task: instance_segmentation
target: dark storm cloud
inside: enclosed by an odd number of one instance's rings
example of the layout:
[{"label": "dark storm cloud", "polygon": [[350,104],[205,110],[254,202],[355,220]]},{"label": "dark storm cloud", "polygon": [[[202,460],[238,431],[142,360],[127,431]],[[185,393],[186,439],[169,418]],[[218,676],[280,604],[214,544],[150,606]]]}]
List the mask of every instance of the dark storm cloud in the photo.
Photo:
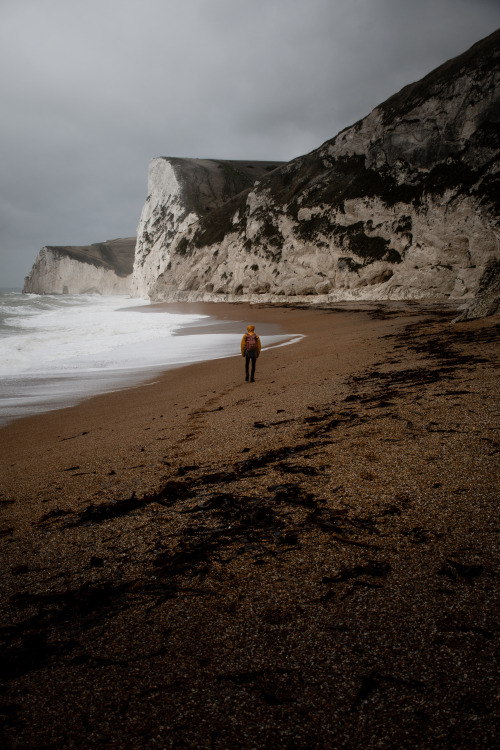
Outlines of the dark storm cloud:
[{"label": "dark storm cloud", "polygon": [[313,148],[365,115],[380,102],[499,27],[500,4],[481,0],[308,0],[159,0],[43,0],[2,0],[0,7],[0,63],[2,67],[0,137],[2,168],[0,172],[0,286],[20,286],[40,247],[46,244],[82,244],[134,234],[147,188],[148,160],[157,155],[288,160]]}]

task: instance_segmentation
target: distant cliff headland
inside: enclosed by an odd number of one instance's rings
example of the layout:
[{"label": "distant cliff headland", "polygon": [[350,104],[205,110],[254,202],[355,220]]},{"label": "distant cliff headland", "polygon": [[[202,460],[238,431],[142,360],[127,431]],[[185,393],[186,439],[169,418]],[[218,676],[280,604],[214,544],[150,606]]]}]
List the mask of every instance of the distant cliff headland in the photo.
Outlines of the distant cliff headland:
[{"label": "distant cliff headland", "polygon": [[97,293],[109,295],[129,293],[135,253],[136,238],[125,238],[98,243],[87,246],[47,246],[41,249],[30,273],[25,279],[23,292],[38,294],[70,294]]},{"label": "distant cliff headland", "polygon": [[[417,82],[402,89],[362,119],[310,153],[286,163],[187,159],[161,157],[150,162],[148,196],[140,219],[134,253],[132,240],[111,241],[90,248],[106,248],[102,256],[88,248],[43,248],[25,285],[25,291],[79,291],[74,268],[83,264],[95,268],[83,286],[107,293],[123,293],[118,289],[157,301],[273,301],[327,302],[343,300],[416,299],[424,298],[470,300],[480,293],[482,302],[470,307],[470,316],[498,310],[500,251],[499,232],[500,34],[499,30]],[[121,266],[108,254],[114,242],[127,243],[128,266],[120,255]],[[111,275],[116,275],[117,291],[110,291]],[[106,287],[100,288],[98,269]]]}]

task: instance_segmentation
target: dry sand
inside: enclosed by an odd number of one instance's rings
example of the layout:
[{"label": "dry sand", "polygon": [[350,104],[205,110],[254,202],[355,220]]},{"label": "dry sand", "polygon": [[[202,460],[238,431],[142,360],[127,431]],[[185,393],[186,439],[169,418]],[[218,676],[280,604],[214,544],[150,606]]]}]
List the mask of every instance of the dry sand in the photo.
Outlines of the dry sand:
[{"label": "dry sand", "polygon": [[74,407],[11,423],[1,429],[0,531],[2,542],[2,741],[7,748],[491,748],[499,746],[498,621],[498,392],[499,318],[449,325],[455,312],[441,305],[371,305],[316,309],[235,305],[182,306],[243,323],[272,324],[306,336],[297,344],[264,351],[258,361],[256,383],[246,383],[240,356],[168,371],[152,384],[94,398]]}]

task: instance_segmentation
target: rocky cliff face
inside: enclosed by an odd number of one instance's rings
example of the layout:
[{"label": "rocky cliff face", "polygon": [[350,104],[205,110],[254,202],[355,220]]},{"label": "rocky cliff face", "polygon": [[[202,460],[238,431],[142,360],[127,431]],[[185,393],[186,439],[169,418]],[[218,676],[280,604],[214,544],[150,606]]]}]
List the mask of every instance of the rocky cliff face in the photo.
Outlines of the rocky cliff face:
[{"label": "rocky cliff face", "polygon": [[479,286],[475,298],[469,303],[456,320],[456,322],[470,320],[500,314],[500,260],[494,260],[488,264],[480,280]]},{"label": "rocky cliff face", "polygon": [[387,100],[365,118],[312,152],[257,178],[253,186],[220,203],[220,194],[205,213],[198,208],[204,204],[189,197],[193,175],[181,170],[175,160],[155,160],[150,169],[150,194],[140,223],[133,289],[156,300],[281,300],[285,298],[315,300],[442,298],[468,299],[475,294],[488,263],[500,257],[498,216],[499,192],[498,168],[500,104],[499,71],[500,31]]},{"label": "rocky cliff face", "polygon": [[108,241],[87,246],[75,246],[45,247],[41,249],[30,273],[25,279],[23,293],[45,294],[43,293],[62,294],[97,293],[106,295],[129,294],[132,275],[136,238],[126,238]]},{"label": "rocky cliff face", "polygon": [[148,196],[140,218],[132,284],[132,294],[146,298],[160,275],[170,267],[170,249],[177,239],[190,226],[196,223],[230,198],[253,185],[254,181],[271,171],[280,163],[189,159],[161,157],[150,162],[148,178]]}]

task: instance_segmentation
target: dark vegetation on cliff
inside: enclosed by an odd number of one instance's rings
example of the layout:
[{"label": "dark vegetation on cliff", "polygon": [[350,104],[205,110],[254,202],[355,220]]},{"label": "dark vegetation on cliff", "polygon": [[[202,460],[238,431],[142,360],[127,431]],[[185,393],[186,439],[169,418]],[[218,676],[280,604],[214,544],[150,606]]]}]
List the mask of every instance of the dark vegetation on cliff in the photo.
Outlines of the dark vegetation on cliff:
[{"label": "dark vegetation on cliff", "polygon": [[184,192],[184,200],[191,210],[200,216],[208,216],[210,212],[243,191],[251,189],[256,181],[264,177],[283,164],[282,162],[256,161],[244,161],[208,159],[196,159],[165,157],[173,167]]},{"label": "dark vegetation on cliff", "polygon": [[[343,133],[362,130],[365,120],[360,121],[314,151],[290,162],[261,177],[257,192],[269,195],[268,208],[252,215],[261,222],[261,236],[252,237],[252,242],[279,259],[284,241],[275,218],[284,213],[296,223],[295,234],[300,241],[322,247],[332,235],[345,251],[366,263],[381,259],[398,264],[402,256],[368,223],[356,222],[351,226],[339,225],[335,214],[344,214],[346,201],[376,199],[389,208],[399,204],[407,204],[416,210],[424,210],[429,200],[437,200],[446,193],[454,199],[463,196],[478,197],[486,211],[497,215],[500,207],[500,179],[493,169],[500,147],[500,104],[495,94],[493,72],[498,65],[500,50],[500,31],[497,31],[461,55],[447,62],[417,82],[405,87],[374,110],[381,115],[383,130],[366,143],[366,152],[329,156],[328,151],[334,151]],[[230,233],[237,232],[244,239],[247,197],[252,187],[248,188],[224,204],[215,207],[178,246],[176,251],[184,255],[220,242]],[[422,144],[401,143],[400,125],[404,119],[403,132],[412,126],[411,113],[431,100],[440,99],[445,107],[457,94],[465,99],[455,105],[445,129],[434,128]],[[463,137],[464,108],[483,101],[482,113],[475,123],[475,131],[467,138]],[[321,207],[321,213],[308,219],[299,219],[299,209]],[[397,229],[411,241],[411,218],[408,227]],[[423,115],[413,123],[413,128],[428,126]],[[469,82],[462,92],[461,79]],[[379,157],[385,155],[382,165]]]},{"label": "dark vegetation on cliff", "polygon": [[136,237],[111,240],[86,246],[47,246],[47,249],[62,256],[66,256],[76,261],[89,264],[111,270],[119,277],[126,277],[132,273],[133,268]]},{"label": "dark vegetation on cliff", "polygon": [[[467,70],[473,70],[475,79],[479,81],[489,73],[500,55],[500,30],[496,30],[489,36],[479,41],[462,54],[446,62],[418,81],[405,87],[385,101],[379,108],[383,111],[384,124],[388,125],[397,117],[401,117],[410,112],[416,107],[423,104],[433,93],[438,92],[442,86],[447,86],[449,82],[458,78]],[[478,85],[476,93],[481,91]]]}]

